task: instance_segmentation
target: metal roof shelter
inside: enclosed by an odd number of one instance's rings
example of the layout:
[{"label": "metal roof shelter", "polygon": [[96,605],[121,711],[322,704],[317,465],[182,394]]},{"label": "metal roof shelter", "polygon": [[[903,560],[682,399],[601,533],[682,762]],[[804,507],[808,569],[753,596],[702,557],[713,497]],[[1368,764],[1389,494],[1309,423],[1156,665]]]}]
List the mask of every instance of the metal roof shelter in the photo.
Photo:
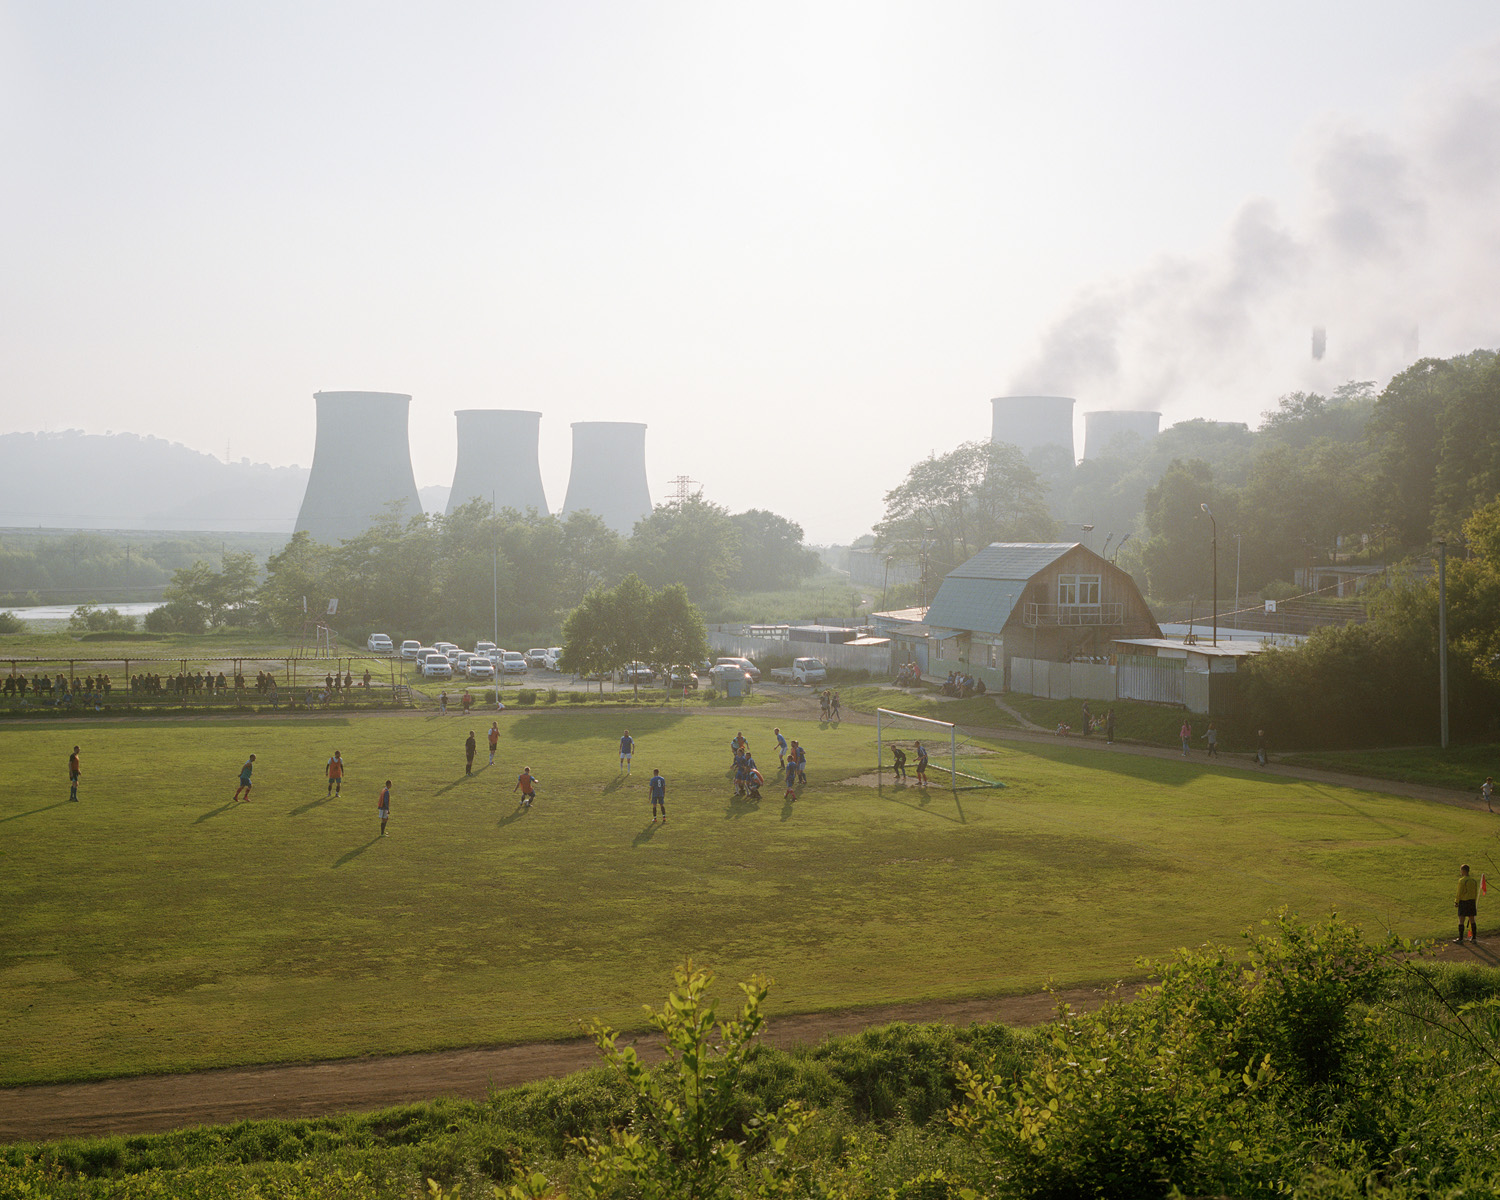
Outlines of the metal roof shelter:
[{"label": "metal roof shelter", "polygon": [[926,613],[925,624],[932,628],[970,631],[989,634],[1000,634],[1030,580],[1080,543],[992,543],[946,575]]}]

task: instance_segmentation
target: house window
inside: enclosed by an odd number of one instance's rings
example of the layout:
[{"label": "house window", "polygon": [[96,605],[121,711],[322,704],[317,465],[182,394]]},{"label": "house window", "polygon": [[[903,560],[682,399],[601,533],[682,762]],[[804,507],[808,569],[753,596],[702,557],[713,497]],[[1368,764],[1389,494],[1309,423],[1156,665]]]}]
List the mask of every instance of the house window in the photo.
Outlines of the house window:
[{"label": "house window", "polygon": [[1101,575],[1059,575],[1058,580],[1058,605],[1068,607],[1089,606],[1096,607],[1100,605],[1100,589]]}]

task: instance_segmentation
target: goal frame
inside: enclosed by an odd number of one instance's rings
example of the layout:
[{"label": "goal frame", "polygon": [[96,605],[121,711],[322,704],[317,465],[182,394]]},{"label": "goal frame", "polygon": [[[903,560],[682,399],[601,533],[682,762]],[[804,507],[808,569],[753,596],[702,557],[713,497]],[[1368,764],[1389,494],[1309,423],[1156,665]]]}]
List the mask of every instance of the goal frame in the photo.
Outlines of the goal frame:
[{"label": "goal frame", "polygon": [[887,718],[897,718],[947,731],[950,779],[955,787],[958,778],[956,744],[956,726],[952,723],[918,715],[885,708],[876,708],[877,775],[883,772],[883,745]]}]

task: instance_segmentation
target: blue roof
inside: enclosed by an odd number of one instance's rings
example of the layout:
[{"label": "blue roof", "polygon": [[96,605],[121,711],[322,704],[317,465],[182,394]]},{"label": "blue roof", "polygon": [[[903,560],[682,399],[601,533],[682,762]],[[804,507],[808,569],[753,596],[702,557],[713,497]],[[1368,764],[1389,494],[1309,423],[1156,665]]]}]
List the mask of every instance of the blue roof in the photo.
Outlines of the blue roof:
[{"label": "blue roof", "polygon": [[925,623],[932,629],[1000,634],[1029,580],[1079,544],[1075,543],[993,543],[945,576],[927,612]]}]

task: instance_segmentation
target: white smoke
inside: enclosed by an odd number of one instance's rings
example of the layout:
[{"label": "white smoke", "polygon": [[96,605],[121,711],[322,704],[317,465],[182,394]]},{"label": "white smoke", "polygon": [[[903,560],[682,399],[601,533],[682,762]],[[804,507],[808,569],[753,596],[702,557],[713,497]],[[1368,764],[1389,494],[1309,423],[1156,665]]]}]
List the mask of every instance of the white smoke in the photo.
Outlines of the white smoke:
[{"label": "white smoke", "polygon": [[[1476,52],[1413,103],[1399,127],[1383,132],[1342,124],[1325,128],[1314,140],[1305,215],[1289,218],[1267,200],[1251,200],[1232,218],[1221,246],[1204,257],[1164,259],[1126,280],[1081,294],[1043,336],[1037,355],[1010,382],[1009,393],[1075,395],[1088,408],[1160,409],[1168,420],[1207,415],[1251,420],[1288,390],[1329,391],[1348,379],[1384,380],[1410,363],[1419,353],[1442,357],[1500,344],[1500,306],[1495,295],[1500,277],[1500,47],[1499,43]],[[1309,333],[1319,326],[1327,328],[1326,355],[1318,362],[1309,352]]]}]

